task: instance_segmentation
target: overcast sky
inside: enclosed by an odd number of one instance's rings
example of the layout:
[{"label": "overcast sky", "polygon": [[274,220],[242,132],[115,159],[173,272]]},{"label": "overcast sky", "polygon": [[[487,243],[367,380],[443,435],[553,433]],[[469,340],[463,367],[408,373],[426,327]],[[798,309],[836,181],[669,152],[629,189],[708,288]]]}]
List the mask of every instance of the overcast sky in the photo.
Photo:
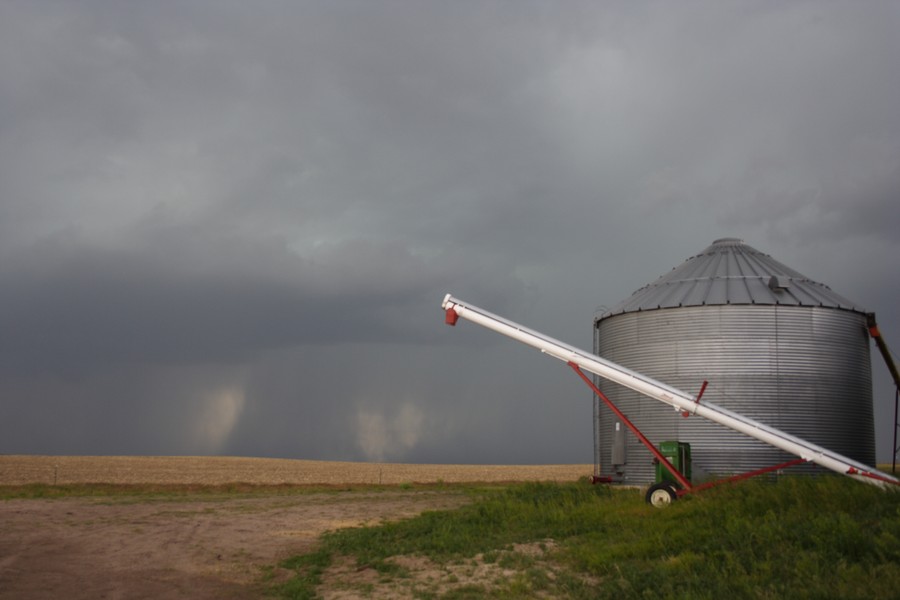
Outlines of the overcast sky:
[{"label": "overcast sky", "polygon": [[[1,1],[0,6],[0,453],[218,455],[452,463],[589,463],[592,459],[591,393],[564,365],[469,323],[445,327],[440,304],[445,292],[588,350],[594,310],[619,302],[721,237],[736,237],[876,313],[889,345],[900,348],[900,3],[888,2],[319,1]],[[878,459],[890,462],[895,391],[873,345]]]}]

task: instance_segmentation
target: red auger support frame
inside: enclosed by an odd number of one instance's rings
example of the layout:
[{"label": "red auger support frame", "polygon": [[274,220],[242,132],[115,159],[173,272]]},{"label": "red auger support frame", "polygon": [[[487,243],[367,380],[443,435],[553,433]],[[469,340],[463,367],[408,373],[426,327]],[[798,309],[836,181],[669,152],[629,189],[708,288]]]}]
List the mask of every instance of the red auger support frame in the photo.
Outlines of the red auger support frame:
[{"label": "red auger support frame", "polygon": [[[618,416],[648,449],[675,477],[682,489],[677,491],[679,495],[721,483],[743,479],[805,462],[810,462],[860,481],[883,487],[900,485],[900,480],[830,450],[709,402],[699,402],[706,387],[706,381],[696,397],[678,389],[612,362],[597,355],[572,346],[455,298],[448,293],[442,302],[446,324],[455,325],[460,317],[504,335],[567,363]],[[679,410],[687,417],[696,415],[799,457],[789,462],[739,475],[717,482],[694,487],[619,410],[597,388],[582,369]],[[674,499],[676,492],[673,486],[665,491]],[[870,331],[878,332],[872,321]]]}]

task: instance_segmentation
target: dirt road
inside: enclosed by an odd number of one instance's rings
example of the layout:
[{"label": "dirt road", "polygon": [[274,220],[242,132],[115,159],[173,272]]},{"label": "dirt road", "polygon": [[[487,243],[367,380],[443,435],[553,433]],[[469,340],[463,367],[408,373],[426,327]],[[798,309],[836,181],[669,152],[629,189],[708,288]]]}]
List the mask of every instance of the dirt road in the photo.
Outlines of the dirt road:
[{"label": "dirt road", "polygon": [[[155,497],[147,495],[0,501],[0,599],[87,598],[169,599],[260,598],[260,581],[265,569],[312,546],[322,531],[414,516],[425,510],[456,507],[468,501],[463,494],[446,489],[438,492],[402,485],[381,490],[376,488],[299,494],[269,493],[231,494]],[[164,489],[173,486],[303,486],[392,485],[412,483],[526,481],[573,481],[591,472],[591,465],[549,465],[527,466],[377,464],[229,457],[105,457],[0,455],[0,486],[44,485],[59,486],[94,484]]]},{"label": "dirt road", "polygon": [[261,581],[265,568],[311,547],[317,537],[326,530],[409,517],[426,510],[458,507],[467,501],[464,495],[450,491],[399,489],[384,491],[337,491],[294,495],[194,497],[184,499],[111,496],[102,498],[79,498],[0,501],[0,599],[98,599],[183,599],[259,598],[262,594]]}]

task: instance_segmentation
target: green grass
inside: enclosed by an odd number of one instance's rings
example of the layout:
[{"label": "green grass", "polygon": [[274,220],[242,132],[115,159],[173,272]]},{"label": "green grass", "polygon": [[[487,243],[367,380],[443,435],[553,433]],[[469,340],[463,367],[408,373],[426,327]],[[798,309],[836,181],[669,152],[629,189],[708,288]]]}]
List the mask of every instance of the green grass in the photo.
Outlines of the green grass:
[{"label": "green grass", "polygon": [[174,500],[199,497],[208,498],[233,498],[239,496],[270,495],[293,495],[326,491],[322,488],[281,485],[270,486],[242,484],[206,485],[120,484],[70,484],[60,485],[38,484],[0,486],[0,500],[27,499],[49,499],[79,497],[114,498],[134,497],[142,501],[149,499],[170,499]]},{"label": "green grass", "polygon": [[438,483],[429,484],[376,485],[366,484],[326,485],[313,484],[309,485],[283,484],[272,485],[237,483],[213,485],[201,484],[111,484],[96,483],[52,485],[47,484],[0,485],[0,500],[31,499],[47,499],[81,497],[116,498],[134,498],[138,501],[144,501],[148,499],[171,500],[194,499],[198,497],[206,499],[264,496],[290,496],[329,493],[362,492],[384,492],[401,489],[405,491],[431,491],[470,490],[470,485]]},{"label": "green grass", "polygon": [[[441,565],[465,564],[482,552],[484,559],[516,573],[499,581],[471,582],[451,588],[417,587],[414,596],[422,598],[507,598],[543,596],[577,598],[887,598],[900,596],[900,494],[835,476],[817,477],[785,477],[776,482],[748,481],[691,495],[662,510],[650,508],[636,490],[616,490],[585,484],[526,484],[478,491],[476,501],[457,510],[426,513],[406,521],[326,533],[315,553],[291,559],[280,566],[295,571],[296,577],[272,591],[288,598],[313,598],[328,566],[337,556],[353,556],[360,566],[375,568],[390,578],[391,556],[422,555]],[[554,540],[549,554],[534,558],[512,552],[512,544]]]}]

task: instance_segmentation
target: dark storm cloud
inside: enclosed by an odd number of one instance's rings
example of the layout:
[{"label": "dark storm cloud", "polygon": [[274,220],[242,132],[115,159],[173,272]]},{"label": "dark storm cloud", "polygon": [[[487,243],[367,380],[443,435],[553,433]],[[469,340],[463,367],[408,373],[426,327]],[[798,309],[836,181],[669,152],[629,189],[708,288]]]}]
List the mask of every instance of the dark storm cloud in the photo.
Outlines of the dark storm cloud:
[{"label": "dark storm cloud", "polygon": [[[128,248],[102,248],[64,235],[29,248],[26,256],[12,257],[9,268],[0,268],[0,282],[7,291],[0,298],[0,327],[6,334],[0,342],[0,363],[8,375],[37,371],[99,370],[120,363],[148,362],[161,364],[232,363],[253,360],[261,351],[285,346],[342,342],[421,343],[435,340],[433,328],[423,326],[423,306],[433,311],[444,285],[455,278],[478,286],[478,269],[458,268],[441,260],[416,257],[400,243],[352,240],[323,247],[307,257],[293,255],[282,242],[233,238],[193,229],[169,228],[159,231],[137,231]],[[520,287],[512,280],[504,288],[511,292]]]},{"label": "dark storm cloud", "polygon": [[590,461],[590,396],[559,366],[484,331],[444,328],[438,302],[446,291],[584,348],[591,345],[589,325],[595,307],[614,304],[722,236],[737,236],[877,312],[888,339],[900,339],[895,305],[900,143],[897,7],[885,4],[632,3],[262,2],[262,3],[4,2],[0,12],[0,452],[143,453],[222,453],[329,458],[495,462]]}]

